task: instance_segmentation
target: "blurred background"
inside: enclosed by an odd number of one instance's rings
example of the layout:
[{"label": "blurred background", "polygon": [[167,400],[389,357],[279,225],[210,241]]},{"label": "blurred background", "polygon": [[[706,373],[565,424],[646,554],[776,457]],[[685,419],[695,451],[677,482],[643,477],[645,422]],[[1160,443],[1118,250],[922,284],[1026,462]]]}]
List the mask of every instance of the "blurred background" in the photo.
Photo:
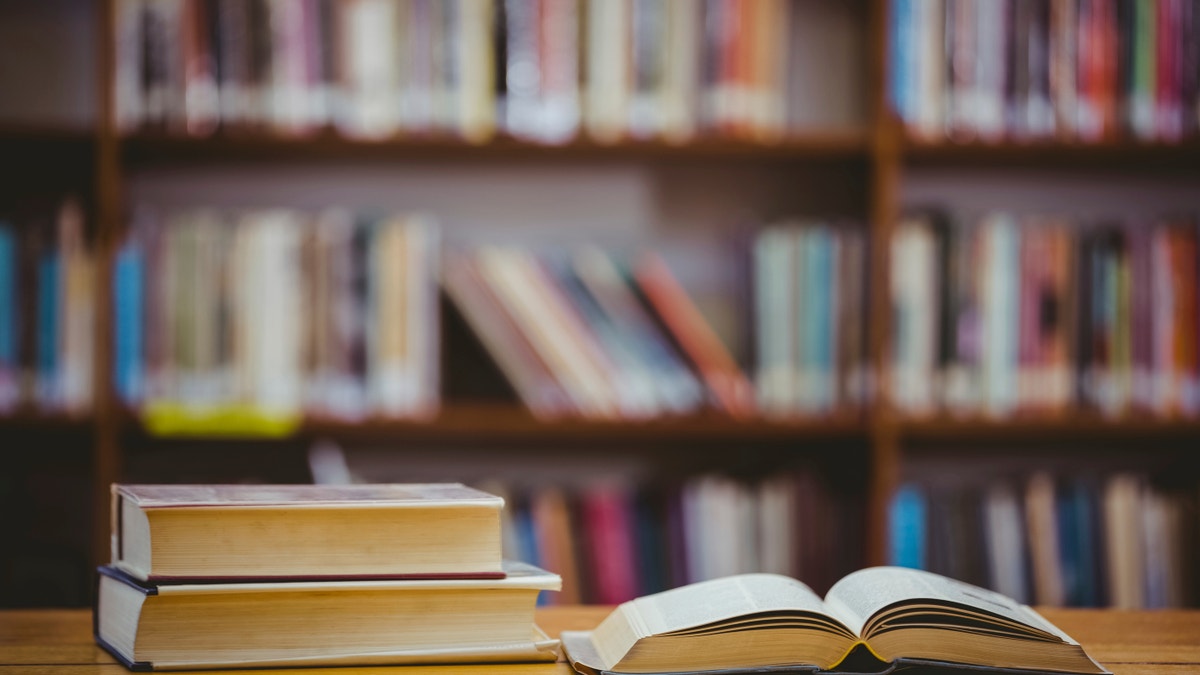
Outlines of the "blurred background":
[{"label": "blurred background", "polygon": [[506,496],[505,551],[563,574],[564,590],[545,601],[612,603],[690,581],[758,569],[794,575],[820,591],[861,565],[892,563],[932,569],[1042,605],[1153,607],[1200,605],[1196,547],[1200,539],[1200,10],[1184,0],[387,0],[0,0],[0,238],[0,607],[89,605],[94,565],[108,561],[110,483],[463,481]]}]

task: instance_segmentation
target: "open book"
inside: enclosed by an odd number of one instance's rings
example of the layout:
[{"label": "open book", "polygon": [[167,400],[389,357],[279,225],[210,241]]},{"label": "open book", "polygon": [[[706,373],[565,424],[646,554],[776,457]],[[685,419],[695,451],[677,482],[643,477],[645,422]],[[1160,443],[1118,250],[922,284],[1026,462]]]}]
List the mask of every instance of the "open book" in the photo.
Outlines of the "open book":
[{"label": "open book", "polygon": [[836,583],[823,600],[800,581],[774,574],[749,574],[702,582],[623,603],[592,632],[563,632],[562,641],[572,665],[582,673],[670,673],[751,670],[900,670],[910,666],[1078,673],[1107,673],[1080,645],[1033,610],[997,593],[920,570],[879,566],[852,573]]}]

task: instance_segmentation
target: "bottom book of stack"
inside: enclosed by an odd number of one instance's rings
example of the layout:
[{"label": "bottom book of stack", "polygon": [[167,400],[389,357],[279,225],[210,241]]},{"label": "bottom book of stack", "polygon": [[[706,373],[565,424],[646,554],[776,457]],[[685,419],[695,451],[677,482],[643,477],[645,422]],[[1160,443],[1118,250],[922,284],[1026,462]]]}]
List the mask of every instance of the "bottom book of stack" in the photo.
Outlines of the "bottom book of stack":
[{"label": "bottom book of stack", "polygon": [[94,631],[97,641],[132,670],[154,670],[239,667],[528,661],[557,659],[558,645],[533,624],[538,591],[560,589],[560,577],[525,563],[506,562],[504,579],[349,581],[291,581],[267,583],[191,583],[147,585],[108,565],[99,569]]}]

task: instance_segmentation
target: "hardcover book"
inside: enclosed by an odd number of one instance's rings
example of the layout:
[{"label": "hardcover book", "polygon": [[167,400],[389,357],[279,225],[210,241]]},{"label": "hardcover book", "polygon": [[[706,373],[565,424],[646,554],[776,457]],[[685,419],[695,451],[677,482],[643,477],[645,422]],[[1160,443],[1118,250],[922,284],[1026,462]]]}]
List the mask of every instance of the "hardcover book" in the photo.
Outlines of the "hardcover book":
[{"label": "hardcover book", "polygon": [[549,638],[534,625],[534,611],[539,591],[560,589],[560,577],[524,563],[505,563],[503,579],[448,579],[146,584],[109,565],[99,569],[94,628],[96,641],[134,671],[207,668],[550,661],[557,658],[558,641]]},{"label": "hardcover book", "polygon": [[591,632],[564,631],[561,638],[571,664],[583,674],[806,671],[897,672],[917,668],[924,672],[983,671],[1025,673],[1108,673],[1074,640],[1030,608],[1003,595],[928,572],[896,567],[877,567],[853,572],[834,585],[823,600],[804,584],[779,574],[747,574],[706,581],[623,603]]},{"label": "hardcover book", "polygon": [[112,490],[112,565],[134,578],[156,582],[214,580],[443,578],[448,577],[498,578],[503,576],[500,536],[501,498],[457,484],[303,486],[299,485],[113,485]]}]

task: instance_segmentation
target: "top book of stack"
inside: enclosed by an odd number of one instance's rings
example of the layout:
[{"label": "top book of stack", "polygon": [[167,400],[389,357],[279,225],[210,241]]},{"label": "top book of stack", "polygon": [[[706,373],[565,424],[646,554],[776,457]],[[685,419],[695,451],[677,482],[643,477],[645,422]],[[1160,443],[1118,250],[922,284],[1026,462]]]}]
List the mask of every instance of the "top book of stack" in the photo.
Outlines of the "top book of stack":
[{"label": "top book of stack", "polygon": [[503,499],[459,484],[426,484],[422,485],[266,486],[214,485],[113,485],[112,490],[112,565],[135,578],[149,582],[198,581],[484,578],[503,578],[500,525]]}]

